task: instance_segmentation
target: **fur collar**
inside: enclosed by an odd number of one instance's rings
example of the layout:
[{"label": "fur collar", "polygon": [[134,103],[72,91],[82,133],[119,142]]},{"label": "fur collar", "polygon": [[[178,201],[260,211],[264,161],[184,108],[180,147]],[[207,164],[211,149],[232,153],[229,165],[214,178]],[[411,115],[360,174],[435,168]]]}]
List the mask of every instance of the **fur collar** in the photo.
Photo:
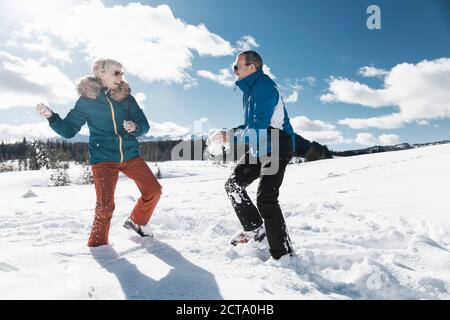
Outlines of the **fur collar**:
[{"label": "fur collar", "polygon": [[[92,76],[86,76],[79,81],[76,87],[77,91],[80,96],[86,97],[90,99],[96,99],[99,95],[102,89],[103,89],[101,84],[98,79]],[[115,100],[120,102],[127,98],[131,94],[131,90],[127,82],[122,81],[118,88],[109,92],[110,96]]]}]

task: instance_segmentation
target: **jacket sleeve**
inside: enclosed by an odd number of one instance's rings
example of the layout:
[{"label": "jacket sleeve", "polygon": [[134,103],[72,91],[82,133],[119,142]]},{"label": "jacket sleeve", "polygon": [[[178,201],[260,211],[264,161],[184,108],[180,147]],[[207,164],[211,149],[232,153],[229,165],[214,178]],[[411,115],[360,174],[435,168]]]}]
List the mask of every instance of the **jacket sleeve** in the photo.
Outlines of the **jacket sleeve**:
[{"label": "jacket sleeve", "polygon": [[131,119],[137,126],[136,131],[130,134],[132,134],[137,137],[144,135],[149,131],[150,127],[150,126],[146,117],[143,111],[139,106],[137,102],[133,96],[130,96],[129,99],[130,103],[129,107],[129,111]]},{"label": "jacket sleeve", "polygon": [[71,109],[65,118],[63,119],[58,115],[60,114],[55,113],[48,119],[50,127],[57,133],[64,138],[69,139],[75,136],[80,130],[82,126],[86,123],[88,116],[83,110],[83,102],[81,98],[76,102],[75,108]]}]

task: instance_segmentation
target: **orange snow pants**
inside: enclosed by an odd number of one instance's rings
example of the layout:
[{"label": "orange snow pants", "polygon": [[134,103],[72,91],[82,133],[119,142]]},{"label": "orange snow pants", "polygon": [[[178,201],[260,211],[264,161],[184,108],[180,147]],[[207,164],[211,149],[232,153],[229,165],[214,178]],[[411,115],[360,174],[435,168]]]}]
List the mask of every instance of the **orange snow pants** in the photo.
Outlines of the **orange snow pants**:
[{"label": "orange snow pants", "polygon": [[141,197],[137,202],[131,214],[131,218],[133,222],[139,225],[143,225],[147,224],[161,196],[162,188],[146,163],[142,157],[139,157],[122,163],[116,162],[104,162],[93,164],[92,169],[97,199],[96,201],[95,216],[88,244],[89,248],[108,244],[108,239],[111,219],[115,207],[114,196],[116,186],[119,172],[122,172],[136,183],[141,193]]}]

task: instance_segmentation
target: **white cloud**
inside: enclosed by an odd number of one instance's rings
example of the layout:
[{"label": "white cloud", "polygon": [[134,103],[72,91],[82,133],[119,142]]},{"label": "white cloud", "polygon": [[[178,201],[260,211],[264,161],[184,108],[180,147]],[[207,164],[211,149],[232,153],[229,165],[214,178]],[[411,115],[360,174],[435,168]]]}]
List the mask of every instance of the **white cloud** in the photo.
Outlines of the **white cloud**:
[{"label": "white cloud", "polygon": [[270,67],[268,67],[265,63],[263,66],[263,72],[267,75],[272,79],[275,80],[277,78],[271,71]]},{"label": "white cloud", "polygon": [[354,129],[363,129],[372,127],[374,128],[389,129],[393,129],[397,128],[402,127],[405,123],[404,117],[400,114],[394,114],[385,116],[359,119],[357,118],[348,118],[339,120],[338,124],[346,125]]},{"label": "white cloud", "polygon": [[358,133],[355,142],[361,145],[371,146],[378,145],[394,145],[400,143],[400,139],[398,135],[390,134],[383,134],[378,137],[378,138],[373,135],[369,133]]},{"label": "white cloud", "polygon": [[430,125],[430,122],[426,120],[418,120],[416,121],[417,125],[421,126],[425,126]]},{"label": "white cloud", "polygon": [[300,116],[289,119],[292,125],[295,132],[299,134],[306,139],[324,144],[335,144],[346,143],[350,142],[343,137],[341,132],[337,131],[334,125],[324,122],[320,120],[311,120],[304,116]]},{"label": "white cloud", "polygon": [[395,66],[384,77],[384,86],[379,89],[374,89],[364,84],[344,78],[331,78],[327,94],[321,96],[321,102],[340,102],[360,105],[373,108],[380,108],[388,106],[399,108],[399,112],[377,117],[357,119],[351,118],[340,120],[339,123],[358,129],[373,127],[388,129],[399,128],[405,124],[420,120],[442,119],[450,117],[450,70],[450,58],[443,58],[429,61],[424,60],[416,64],[403,63]]},{"label": "white cloud", "polygon": [[[309,89],[309,87],[313,87],[315,85],[316,79],[311,76],[307,76],[309,77],[304,77],[299,80],[300,79],[295,79],[293,84],[290,78],[286,80],[287,85],[278,85],[278,86],[282,91],[284,93],[283,96],[285,96],[284,101],[286,103],[293,103],[298,102],[300,93],[304,88]],[[305,83],[305,85],[300,85],[299,83]]]},{"label": "white cloud", "polygon": [[9,13],[5,16],[7,22],[9,18],[10,19],[15,22],[20,23],[20,22],[29,21],[38,16],[47,15],[51,12],[55,14],[66,9],[67,7],[72,6],[78,2],[81,2],[78,0],[40,0],[38,6],[34,0],[18,0],[16,1],[0,1],[0,11]]},{"label": "white cloud", "polygon": [[57,12],[44,13],[31,23],[27,24],[21,32],[16,35],[17,41],[33,37],[37,35],[50,36],[63,42],[68,49],[77,50],[86,54],[89,63],[100,57],[108,57],[123,62],[127,72],[149,82],[156,81],[184,84],[191,86],[196,83],[188,74],[195,52],[201,56],[221,56],[234,54],[234,49],[230,43],[219,36],[210,32],[204,24],[190,25],[175,17],[168,4],[155,7],[134,2],[125,6],[119,5],[108,7],[99,0],[89,0]]},{"label": "white cloud", "polygon": [[359,69],[358,73],[364,77],[383,77],[389,74],[388,70],[380,69],[373,67],[366,66]]},{"label": "white cloud", "polygon": [[304,116],[301,116],[297,117],[291,118],[291,122],[295,130],[300,132],[301,131],[327,131],[334,130],[335,126],[329,123],[324,122],[320,120],[311,120],[308,118]]},{"label": "white cloud", "polygon": [[166,136],[175,137],[179,137],[185,135],[189,133],[189,129],[186,128],[176,124],[172,122],[168,122],[158,123],[151,121],[149,121],[150,126],[150,130],[147,134],[147,136],[161,137]]},{"label": "white cloud", "polygon": [[235,76],[231,73],[230,69],[224,68],[219,71],[219,74],[215,74],[209,71],[205,70],[198,70],[197,75],[202,77],[213,81],[224,86],[231,87],[233,87],[235,83]]},{"label": "white cloud", "polygon": [[294,90],[293,90],[290,95],[285,98],[284,101],[286,103],[294,103],[298,101],[298,91]]},{"label": "white cloud", "polygon": [[383,134],[379,136],[379,140],[382,145],[392,145],[400,143],[400,138],[398,135],[392,134]]},{"label": "white cloud", "polygon": [[57,138],[58,136],[49,126],[48,122],[44,121],[46,122],[29,124],[20,125],[16,125],[0,124],[0,139],[4,142],[12,143],[23,140],[24,136],[28,140],[34,140],[32,139],[43,140],[53,138]]},{"label": "white cloud", "polygon": [[145,94],[146,93],[139,92],[135,94],[134,97],[136,100],[138,104],[141,108],[141,109],[145,109],[144,101],[145,102],[147,97]]},{"label": "white cloud", "polygon": [[243,35],[240,40],[237,41],[237,45],[236,52],[240,53],[239,52],[251,50],[255,48],[259,47],[259,46],[256,41],[255,38],[249,35]]},{"label": "white cloud", "polygon": [[291,93],[285,98],[283,100],[286,104],[289,103],[294,103],[298,101],[299,95],[300,90],[303,88],[302,86],[297,84],[294,84],[289,86],[291,91]]},{"label": "white cloud", "polygon": [[312,87],[313,86],[315,86],[316,82],[316,78],[312,76],[308,76],[301,79],[304,82],[308,83],[308,85]]},{"label": "white cloud", "polygon": [[[237,80],[235,76],[232,72],[232,66],[229,67],[231,68],[224,68],[219,70],[219,74],[214,73],[210,71],[205,70],[201,70],[197,71],[197,75],[215,82],[221,85],[228,87],[233,87],[235,84],[236,80]],[[263,69],[264,73],[271,77],[272,79],[276,79],[276,76],[272,74],[270,69],[271,68],[264,64]]]},{"label": "white cloud", "polygon": [[21,42],[20,45],[15,41],[10,40],[6,42],[6,47],[12,47],[25,49],[33,52],[37,52],[42,53],[45,60],[48,58],[64,63],[72,63],[72,60],[70,56],[70,51],[66,51],[56,48],[54,43],[46,36],[37,36],[37,42]]},{"label": "white cloud", "polygon": [[71,102],[76,98],[75,87],[74,83],[64,74],[57,67],[47,63],[30,59],[22,59],[12,55],[7,52],[0,51],[0,109],[4,109],[18,106],[33,107],[40,102],[51,104],[65,104]]},{"label": "white cloud", "polygon": [[376,145],[380,142],[379,141],[376,137],[369,133],[358,133],[356,138],[355,141],[357,143],[361,145]]},{"label": "white cloud", "polygon": [[328,90],[331,92],[321,96],[320,100],[325,103],[336,102],[341,102],[351,104],[358,104],[373,108],[380,108],[388,106],[394,106],[393,101],[387,96],[383,94],[382,90],[378,89],[373,89],[364,84],[344,78],[337,78],[331,77]]},{"label": "white cloud", "polygon": [[[38,139],[44,140],[49,139],[60,138],[60,136],[51,129],[47,121],[40,123],[35,123],[19,125],[0,124],[0,141],[11,142],[21,141],[25,137],[27,140]],[[185,136],[190,130],[172,122],[166,122],[160,123],[149,121],[150,126],[150,130],[147,136],[162,137],[162,136],[177,137]],[[79,132],[80,135],[88,136],[89,132],[88,128],[85,124]]]},{"label": "white cloud", "polygon": [[185,79],[184,77],[183,87],[185,90],[189,90],[193,88],[198,86],[198,80],[192,77],[188,74],[187,73]]}]

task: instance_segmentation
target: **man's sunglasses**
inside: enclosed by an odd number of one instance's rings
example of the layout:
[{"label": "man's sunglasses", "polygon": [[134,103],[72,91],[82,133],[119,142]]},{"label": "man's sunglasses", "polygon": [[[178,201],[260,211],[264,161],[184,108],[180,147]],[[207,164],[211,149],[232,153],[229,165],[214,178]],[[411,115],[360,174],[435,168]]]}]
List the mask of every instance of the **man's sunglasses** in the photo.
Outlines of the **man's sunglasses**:
[{"label": "man's sunglasses", "polygon": [[251,62],[250,64],[248,63],[245,64],[241,65],[237,64],[233,66],[234,71],[236,71],[245,65],[246,66],[251,65]]}]

